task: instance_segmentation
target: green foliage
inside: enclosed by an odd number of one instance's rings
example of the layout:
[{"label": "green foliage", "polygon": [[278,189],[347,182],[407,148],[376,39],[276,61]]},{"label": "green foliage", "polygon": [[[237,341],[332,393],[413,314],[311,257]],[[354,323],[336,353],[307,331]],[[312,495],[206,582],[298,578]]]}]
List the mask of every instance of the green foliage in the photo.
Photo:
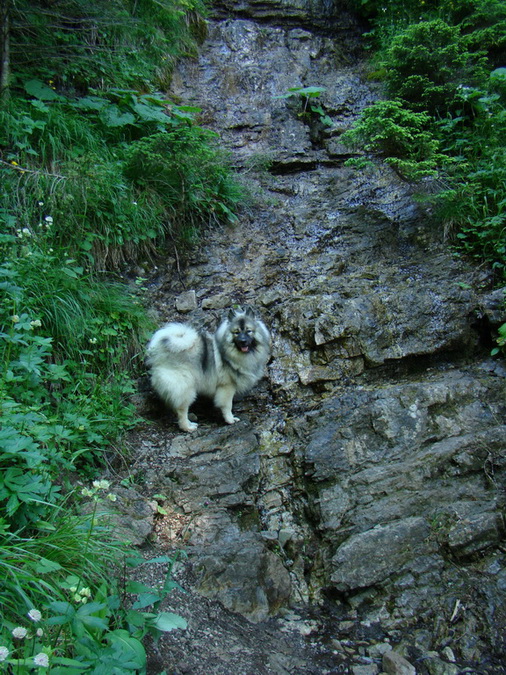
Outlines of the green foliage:
[{"label": "green foliage", "polygon": [[[0,141],[8,151],[10,162],[0,165],[0,172],[11,189],[4,194],[4,210],[23,213],[24,224],[38,235],[48,213],[52,219],[51,232],[44,232],[52,248],[64,246],[83,264],[100,268],[116,268],[128,260],[149,256],[167,234],[174,238],[180,233],[189,241],[203,224],[233,219],[242,197],[226,156],[219,149],[213,134],[193,124],[193,116],[199,109],[175,105],[156,95],[142,95],[132,90],[112,89],[100,95],[71,98],[59,94],[40,80],[32,79],[25,83],[25,90],[34,98],[12,101],[0,111],[5,133]],[[163,159],[166,190],[158,181],[139,180],[134,164],[136,156],[148,175],[155,175],[160,168],[158,145],[169,154]]]},{"label": "green foliage", "polygon": [[453,107],[459,87],[470,82],[477,69],[472,67],[471,55],[466,49],[461,39],[458,27],[449,25],[440,19],[436,19],[410,25],[394,37],[390,45],[385,51],[383,65],[386,71],[386,79],[390,93],[408,102],[416,109],[425,110],[433,114],[444,112]]},{"label": "green foliage", "polygon": [[501,353],[506,357],[506,322],[499,327],[498,332],[497,341],[496,339],[497,346],[491,351],[492,355],[497,355]]},{"label": "green foliage", "polygon": [[174,59],[181,54],[194,49],[195,41],[192,30],[200,15],[205,13],[204,4],[199,0],[180,2],[176,0],[143,0],[133,3],[122,0],[54,0],[49,8],[43,0],[18,0],[11,5],[11,56],[13,71],[17,73],[28,72],[42,80],[51,80],[61,87],[85,92],[89,86],[103,88],[132,86],[143,89],[152,85],[163,86],[167,84]]},{"label": "green foliage", "polygon": [[170,225],[171,232],[176,232],[185,240],[192,241],[202,226],[236,220],[235,211],[245,195],[233,177],[228,158],[217,146],[217,135],[199,127],[183,126],[163,133],[157,133],[131,144],[126,154],[125,175],[138,188],[143,191],[147,190],[163,199],[166,220]]},{"label": "green foliage", "polygon": [[[198,109],[175,105],[157,91],[167,87],[174,58],[195,49],[195,26],[200,27],[201,0],[54,0],[8,1],[12,73],[0,63],[2,81],[11,80],[0,101],[0,228],[0,338],[0,572],[2,576],[0,656],[10,672],[45,672],[48,663],[52,673],[145,673],[144,637],[185,625],[181,618],[159,611],[159,604],[174,585],[169,577],[173,562],[166,557],[156,563],[169,565],[167,580],[160,590],[128,586],[121,570],[141,562],[125,557],[125,544],[113,544],[109,527],[97,524],[97,488],[91,491],[93,510],[89,516],[75,516],[75,494],[65,496],[70,484],[95,474],[118,439],[138,421],[131,398],[145,340],[153,328],[134,290],[113,281],[111,271],[149,259],[167,236],[181,244],[175,222],[192,228],[233,218],[240,194],[214,139],[193,121]],[[159,187],[154,178],[160,167],[168,178],[177,174],[180,187],[192,193],[179,196]],[[134,169],[135,157],[145,162],[147,182]],[[160,165],[157,148],[168,154]],[[40,618],[25,617],[35,607]],[[30,639],[20,636],[31,625]],[[155,154],[153,167],[149,163],[149,151]],[[34,633],[34,620],[44,632]],[[11,631],[23,628],[18,638]]]},{"label": "green foliage", "polygon": [[[149,633],[156,641],[163,632],[186,627],[186,621],[178,615],[159,611],[160,602],[178,585],[171,578],[176,559],[164,555],[148,561],[128,551],[121,542],[112,542],[110,528],[99,525],[101,498],[109,489],[108,481],[94,481],[92,488],[84,488],[81,495],[92,500],[89,515],[77,516],[69,514],[70,503],[53,511],[51,521],[42,524],[37,537],[24,538],[14,534],[0,534],[0,569],[3,581],[0,638],[0,656],[4,664],[18,673],[30,673],[37,666],[48,668],[55,673],[75,674],[146,673],[146,654],[141,640]],[[126,582],[120,570],[148,564],[167,565],[164,582],[157,589],[132,581]],[[117,575],[111,578],[110,569],[117,569]],[[114,501],[115,495],[109,492],[106,497]]]},{"label": "green foliage", "polygon": [[439,142],[433,135],[431,118],[426,112],[414,112],[408,109],[399,101],[380,101],[364,109],[358,123],[350,130],[341,136],[343,142],[356,147],[362,147],[367,153],[378,153],[385,156],[385,161],[407,179],[416,180],[422,177],[436,174],[437,164],[443,156],[439,152]]},{"label": "green foliage", "polygon": [[316,105],[312,100],[319,97],[326,91],[326,87],[310,86],[304,87],[299,86],[289,88],[286,93],[277,96],[274,98],[290,98],[294,97],[302,102],[302,108],[298,115],[310,122],[315,117],[322,125],[329,127],[333,125],[332,121],[325,111],[322,105]]},{"label": "green foliage", "polygon": [[378,153],[407,179],[416,180],[428,175],[437,175],[441,191],[428,197],[436,206],[434,216],[453,237],[453,244],[465,254],[490,263],[500,277],[504,277],[506,262],[506,154],[504,148],[506,133],[506,70],[502,67],[506,56],[506,4],[497,0],[431,0],[425,3],[366,0],[360,6],[372,23],[371,38],[378,50],[374,57],[375,66],[393,100],[379,103],[366,109],[354,129],[344,135],[344,139],[370,153]]}]

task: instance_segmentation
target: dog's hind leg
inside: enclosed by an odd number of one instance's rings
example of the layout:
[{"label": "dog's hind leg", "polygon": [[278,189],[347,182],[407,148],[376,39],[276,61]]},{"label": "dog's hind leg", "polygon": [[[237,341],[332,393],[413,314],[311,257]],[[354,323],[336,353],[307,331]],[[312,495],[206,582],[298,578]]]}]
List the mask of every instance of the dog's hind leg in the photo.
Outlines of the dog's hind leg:
[{"label": "dog's hind leg", "polygon": [[232,412],[232,405],[235,392],[235,387],[228,385],[218,387],[214,397],[214,402],[217,408],[220,409],[227,424],[232,424],[239,421],[239,418],[235,417]]}]

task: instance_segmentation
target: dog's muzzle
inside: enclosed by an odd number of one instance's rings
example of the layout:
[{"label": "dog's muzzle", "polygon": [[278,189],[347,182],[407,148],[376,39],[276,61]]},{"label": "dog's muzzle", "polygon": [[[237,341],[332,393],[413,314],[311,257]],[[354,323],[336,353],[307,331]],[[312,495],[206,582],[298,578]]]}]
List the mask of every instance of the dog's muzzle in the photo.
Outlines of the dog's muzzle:
[{"label": "dog's muzzle", "polygon": [[246,334],[240,334],[234,338],[234,343],[237,349],[243,353],[248,353],[252,348],[254,344],[254,338]]}]

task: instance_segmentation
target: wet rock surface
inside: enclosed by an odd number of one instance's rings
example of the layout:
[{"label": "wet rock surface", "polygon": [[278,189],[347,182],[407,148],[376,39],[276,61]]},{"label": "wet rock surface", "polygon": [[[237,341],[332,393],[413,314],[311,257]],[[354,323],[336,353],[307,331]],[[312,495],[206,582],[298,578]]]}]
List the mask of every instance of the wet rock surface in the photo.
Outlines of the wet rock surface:
[{"label": "wet rock surface", "polygon": [[[179,433],[171,414],[154,400],[145,381],[140,382],[138,401],[147,423],[131,435],[129,476],[139,492],[164,503],[145,546],[170,551],[183,548],[189,557],[177,573],[186,592],[174,592],[167,601],[170,609],[187,617],[190,628],[166,635],[151,651],[151,672],[225,675],[354,673],[503,673],[506,581],[504,539],[505,416],[506,368],[488,356],[492,332],[505,319],[501,292],[493,289],[488,274],[453,256],[407,184],[382,164],[364,174],[343,166],[349,152],[339,144],[339,135],[378,93],[365,81],[349,14],[323,34],[295,2],[220,4],[198,58],[179,65],[173,90],[181,102],[202,106],[203,123],[218,131],[254,196],[236,226],[209,231],[201,247],[184,260],[170,252],[149,274],[147,297],[162,323],[175,318],[211,328],[232,303],[255,304],[273,332],[273,354],[266,377],[255,390],[234,404],[240,423],[225,427],[217,412],[204,402],[195,407],[200,429],[191,435]],[[301,116],[297,101],[280,97],[290,86],[326,86],[321,102],[334,125],[326,131]]]}]

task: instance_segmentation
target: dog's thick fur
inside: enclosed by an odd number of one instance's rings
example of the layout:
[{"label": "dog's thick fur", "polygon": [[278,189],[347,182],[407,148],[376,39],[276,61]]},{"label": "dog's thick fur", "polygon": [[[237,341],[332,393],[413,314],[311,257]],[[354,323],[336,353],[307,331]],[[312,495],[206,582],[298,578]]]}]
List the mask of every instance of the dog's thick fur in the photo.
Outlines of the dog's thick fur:
[{"label": "dog's thick fur", "polygon": [[213,398],[215,406],[220,409],[226,423],[231,424],[239,420],[231,413],[234,394],[248,392],[261,378],[270,356],[271,337],[268,329],[250,306],[243,309],[232,309],[222,321],[214,334],[198,331],[190,325],[179,323],[168,323],[154,334],[147,347],[147,362],[151,370],[151,382],[154,389],[164,402],[176,413],[180,430],[193,431],[199,426],[188,419],[188,410],[199,394]]}]

